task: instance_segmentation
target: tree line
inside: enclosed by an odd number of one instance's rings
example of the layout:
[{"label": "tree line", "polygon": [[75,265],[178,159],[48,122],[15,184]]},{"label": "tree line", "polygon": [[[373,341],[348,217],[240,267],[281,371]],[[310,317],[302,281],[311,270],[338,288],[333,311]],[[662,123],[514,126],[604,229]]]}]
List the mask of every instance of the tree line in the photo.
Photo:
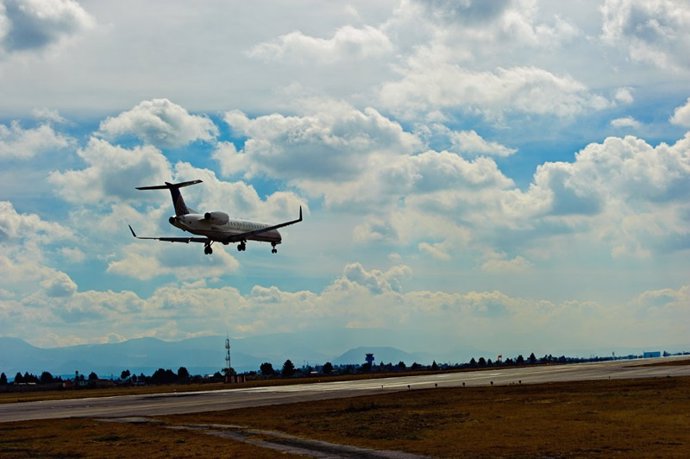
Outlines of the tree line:
[{"label": "tree line", "polygon": [[[472,358],[469,362],[452,364],[445,363],[439,364],[435,361],[430,365],[415,363],[408,366],[405,362],[401,361],[396,364],[389,362],[336,365],[329,362],[315,366],[307,365],[297,368],[290,359],[287,359],[279,370],[274,368],[272,362],[263,362],[257,371],[250,371],[241,374],[248,380],[257,379],[344,375],[367,373],[386,373],[426,371],[447,371],[493,367],[580,363],[621,359],[632,359],[642,357],[638,355],[581,358],[561,356],[556,357],[550,354],[539,357],[532,353],[526,358],[520,355],[514,358],[499,359],[493,360],[482,357]],[[131,373],[128,369],[121,372],[119,379],[109,378],[114,383],[124,385],[150,385],[225,382],[228,376],[236,376],[237,372],[231,368],[218,371],[211,375],[191,375],[186,367],[179,367],[177,372],[161,368],[149,375]],[[39,375],[17,372],[11,384],[5,374],[0,372],[0,386],[17,385],[47,385],[68,383],[86,387],[95,386],[104,381],[94,372],[90,372],[87,377],[77,372],[74,378],[63,379],[59,376],[54,376],[46,370]],[[672,355],[664,351],[664,356]]]}]

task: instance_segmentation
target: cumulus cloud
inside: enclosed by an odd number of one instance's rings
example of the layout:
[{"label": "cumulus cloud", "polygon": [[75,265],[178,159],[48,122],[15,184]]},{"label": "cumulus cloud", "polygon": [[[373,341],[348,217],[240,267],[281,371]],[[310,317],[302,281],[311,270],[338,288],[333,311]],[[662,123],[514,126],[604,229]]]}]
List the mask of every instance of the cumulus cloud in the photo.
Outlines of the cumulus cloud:
[{"label": "cumulus cloud", "polygon": [[401,280],[411,274],[411,270],[408,266],[402,265],[394,267],[385,272],[378,270],[367,271],[360,263],[353,263],[346,266],[342,276],[334,283],[334,288],[342,290],[351,288],[354,286],[360,286],[365,288],[372,294],[377,295],[389,292],[401,292]]},{"label": "cumulus cloud", "polygon": [[670,69],[688,69],[688,60],[682,56],[690,55],[690,38],[687,33],[690,23],[690,13],[685,2],[681,2],[666,0],[647,1],[643,0],[607,0],[601,8],[603,16],[602,37],[605,42],[613,44],[622,44],[627,47],[629,57],[635,61],[653,64],[661,68]]},{"label": "cumulus cloud", "polygon": [[634,102],[634,97],[631,88],[619,88],[615,94],[615,100],[623,104],[630,104]]},{"label": "cumulus cloud", "polygon": [[20,250],[5,250],[0,257],[0,266],[4,275],[0,279],[0,290],[5,289],[3,297],[7,300],[22,301],[33,297],[54,298],[65,298],[71,296],[77,288],[73,280],[65,273],[45,265],[41,250],[34,246],[23,246]]},{"label": "cumulus cloud", "polygon": [[[151,146],[146,146],[129,149],[111,145],[107,141],[95,138],[91,138],[85,147],[77,151],[78,155],[86,162],[87,168],[79,170],[55,171],[50,174],[49,181],[57,187],[58,194],[64,199],[73,203],[91,203],[112,202],[123,199],[133,198],[137,192],[134,187],[143,185],[158,184],[170,179],[170,167],[166,159],[159,150]],[[141,193],[137,196],[141,198]]]},{"label": "cumulus cloud", "polygon": [[389,152],[403,153],[412,151],[420,145],[418,139],[405,131],[398,123],[387,118],[371,107],[360,111],[347,104],[335,102],[328,107],[304,116],[287,116],[276,114],[261,116],[251,119],[238,110],[226,113],[225,120],[237,135],[247,138],[243,149],[237,151],[233,145],[223,145],[214,155],[225,174],[242,174],[246,177],[264,175],[290,181],[344,181],[352,179],[373,166],[372,161],[376,154]]},{"label": "cumulus cloud", "polygon": [[42,49],[91,27],[94,23],[93,19],[76,1],[70,0],[7,0],[0,7],[0,46],[7,52],[25,51]]},{"label": "cumulus cloud", "polygon": [[[591,238],[609,249],[612,256],[647,256],[657,251],[681,250],[689,236],[682,226],[687,206],[683,199],[689,192],[686,182],[689,166],[686,150],[687,139],[682,139],[675,144],[653,147],[636,137],[610,138],[601,144],[591,144],[577,154],[574,162],[546,162],[538,167],[528,188],[520,189],[488,155],[504,155],[515,151],[498,143],[485,140],[474,131],[447,132],[448,137],[465,156],[471,151],[477,157],[470,160],[449,151],[418,151],[421,139],[375,111],[360,111],[341,105],[339,110],[306,116],[271,115],[252,119],[237,111],[227,113],[226,120],[239,136],[246,138],[243,149],[230,144],[215,153],[226,173],[259,174],[288,181],[307,194],[324,198],[326,210],[356,209],[372,216],[353,226],[352,238],[355,243],[403,244],[440,259],[468,245],[482,252],[491,247],[498,253],[509,252],[511,257],[490,257],[477,263],[486,271],[525,271],[533,265],[521,250],[535,250],[539,244],[557,243],[562,236]],[[633,118],[621,118],[611,124],[617,127],[640,127]],[[348,133],[369,128],[357,137]]]},{"label": "cumulus cloud", "polygon": [[0,124],[0,159],[18,159],[27,160],[39,155],[66,149],[74,143],[73,139],[65,136],[57,132],[49,125],[43,124],[35,128],[26,129],[22,128],[18,121],[12,121],[9,126]]},{"label": "cumulus cloud", "polygon": [[398,238],[396,232],[390,222],[377,218],[373,219],[373,220],[361,223],[354,228],[353,233],[353,238],[356,243],[368,243],[389,242],[394,241]]},{"label": "cumulus cloud", "polygon": [[461,131],[452,133],[450,138],[452,145],[451,149],[456,152],[474,155],[486,155],[504,157],[512,155],[518,150],[507,147],[497,142],[493,142],[485,140],[473,130],[469,131]]},{"label": "cumulus cloud", "polygon": [[611,126],[618,128],[627,128],[638,129],[641,125],[639,121],[630,116],[624,117],[615,119],[610,122]]},{"label": "cumulus cloud", "polygon": [[671,123],[685,127],[690,127],[690,99],[689,97],[684,105],[676,108],[673,115],[670,120]]},{"label": "cumulus cloud", "polygon": [[424,62],[423,57],[419,62],[412,61],[409,69],[401,80],[385,83],[380,91],[380,99],[385,106],[404,114],[451,108],[480,113],[488,118],[497,118],[509,112],[539,115],[572,116],[588,111],[599,110],[610,106],[610,102],[600,96],[590,93],[584,85],[571,77],[556,75],[546,70],[534,67],[499,68],[495,71],[476,71],[445,62],[439,63]]},{"label": "cumulus cloud", "polygon": [[[551,258],[556,252],[544,248],[561,246],[566,239],[573,248],[577,241],[595,241],[610,252],[611,257],[648,257],[653,254],[684,251],[690,244],[687,222],[690,175],[689,135],[672,145],[662,144],[654,147],[635,137],[623,138],[612,137],[600,144],[591,144],[577,154],[574,162],[547,162],[538,167],[529,186],[523,190],[501,173],[493,159],[482,157],[469,161],[448,152],[429,152],[399,159],[366,179],[378,185],[372,194],[378,198],[387,197],[377,209],[386,209],[387,217],[379,217],[387,223],[384,232],[368,221],[355,228],[355,235],[362,241],[383,241],[415,245],[419,250],[441,259],[459,247],[477,249],[494,254],[479,262],[483,270],[489,272],[522,272],[534,266],[524,253],[542,253],[541,258]],[[359,199],[368,191],[363,184],[362,189],[340,194],[339,199]],[[430,237],[443,242],[429,244]],[[511,257],[500,255],[503,251],[512,253]]]},{"label": "cumulus cloud", "polygon": [[219,245],[214,247],[214,252],[212,256],[203,255],[202,244],[192,244],[188,246],[181,244],[172,245],[156,241],[143,241],[131,244],[124,248],[122,257],[109,263],[107,268],[108,272],[145,281],[159,277],[172,276],[181,281],[188,281],[219,278],[236,271],[239,267],[239,262]]},{"label": "cumulus cloud", "polygon": [[550,204],[539,213],[538,221],[545,222],[562,215],[564,223],[574,224],[573,216],[580,216],[579,226],[570,227],[581,234],[589,234],[608,243],[614,256],[648,256],[651,251],[683,250],[684,244],[680,242],[690,237],[685,224],[686,200],[690,193],[687,183],[690,172],[690,159],[688,155],[689,135],[672,145],[663,144],[653,147],[642,140],[631,136],[623,138],[610,137],[600,144],[591,144],[577,154],[575,163],[547,163],[541,166],[535,174],[533,185],[527,195]]},{"label": "cumulus cloud", "polygon": [[493,252],[489,253],[481,267],[483,271],[495,273],[516,273],[523,272],[531,268],[532,264],[522,256],[517,256],[509,260],[504,254]]},{"label": "cumulus cloud", "polygon": [[[307,290],[289,291],[273,286],[255,285],[246,295],[231,287],[212,288],[188,285],[184,287],[170,285],[157,288],[147,298],[131,292],[72,291],[69,295],[48,296],[49,290],[23,300],[22,316],[13,318],[15,325],[34,320],[34,328],[59,331],[60,339],[65,340],[74,324],[81,324],[80,342],[99,341],[113,332],[124,338],[155,336],[168,339],[183,339],[204,330],[208,334],[254,335],[281,331],[292,332],[332,326],[353,328],[377,326],[410,330],[417,334],[433,332],[443,343],[442,349],[469,343],[489,349],[550,343],[547,347],[575,345],[583,340],[608,336],[601,324],[616,317],[626,333],[615,340],[629,339],[652,327],[670,330],[672,340],[686,335],[687,327],[667,328],[671,320],[679,320],[687,315],[687,287],[645,292],[635,301],[640,312],[632,319],[626,320],[630,313],[628,305],[616,305],[606,308],[591,302],[564,301],[559,303],[537,298],[514,297],[498,290],[447,292],[404,288],[412,276],[410,268],[401,264],[384,270],[370,269],[359,263],[351,263],[319,293]],[[46,308],[41,317],[32,318],[27,312],[40,307]],[[0,327],[6,328],[7,309],[0,308]],[[413,348],[426,348],[430,344],[411,340],[407,344]],[[52,293],[67,293],[70,289],[58,289]],[[0,295],[0,304],[7,304],[8,299]],[[232,321],[218,320],[224,317],[232,317]],[[52,283],[60,284],[58,274]],[[533,340],[525,343],[526,335]]]},{"label": "cumulus cloud", "polygon": [[57,223],[44,220],[39,216],[35,214],[25,214],[17,212],[12,202],[6,201],[0,201],[0,243],[9,241],[26,243],[27,241],[50,242],[63,239],[63,240],[72,238],[72,232],[68,229]]},{"label": "cumulus cloud", "polygon": [[218,134],[218,129],[210,119],[204,116],[192,115],[184,108],[166,99],[153,99],[151,100],[143,101],[133,108],[114,117],[109,117],[101,123],[97,134],[107,139],[113,140],[123,136],[133,136],[148,144],[151,144],[160,148],[171,147],[181,147],[195,141],[199,140],[208,142],[213,141]]},{"label": "cumulus cloud", "polygon": [[640,294],[635,301],[639,307],[645,308],[657,313],[664,310],[676,310],[680,312],[690,312],[690,286],[684,286],[678,289],[673,289],[669,288],[646,291]]},{"label": "cumulus cloud", "polygon": [[67,120],[56,110],[50,109],[45,107],[43,108],[32,109],[32,116],[38,120],[41,120],[52,123],[61,124],[67,123]]},{"label": "cumulus cloud", "polygon": [[51,278],[44,279],[41,283],[41,286],[49,297],[68,297],[73,295],[77,290],[77,286],[71,278],[66,273],[58,272]]},{"label": "cumulus cloud", "polygon": [[316,60],[324,62],[333,62],[343,59],[364,59],[376,57],[388,53],[392,50],[392,44],[386,35],[379,29],[369,26],[357,28],[348,25],[337,30],[332,38],[325,39],[308,36],[298,30],[281,36],[274,40],[256,45],[248,52],[249,56],[267,60],[295,60],[299,62]]}]

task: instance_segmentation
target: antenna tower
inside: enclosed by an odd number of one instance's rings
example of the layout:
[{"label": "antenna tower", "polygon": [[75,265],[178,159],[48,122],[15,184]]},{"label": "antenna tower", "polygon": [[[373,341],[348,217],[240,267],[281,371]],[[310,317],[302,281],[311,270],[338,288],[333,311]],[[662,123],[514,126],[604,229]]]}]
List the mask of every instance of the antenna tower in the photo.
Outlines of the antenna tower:
[{"label": "antenna tower", "polygon": [[231,367],[231,347],[229,337],[226,337],[225,343],[226,355],[225,359],[226,363],[226,374],[228,374],[229,375]]}]

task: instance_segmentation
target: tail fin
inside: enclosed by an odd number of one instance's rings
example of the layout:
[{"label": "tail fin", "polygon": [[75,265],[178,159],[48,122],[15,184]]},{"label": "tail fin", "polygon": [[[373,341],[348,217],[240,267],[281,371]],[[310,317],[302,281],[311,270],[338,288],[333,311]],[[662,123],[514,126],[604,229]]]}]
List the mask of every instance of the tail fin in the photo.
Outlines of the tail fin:
[{"label": "tail fin", "polygon": [[136,187],[139,190],[149,190],[166,189],[170,190],[171,195],[176,215],[184,215],[190,213],[190,209],[188,209],[180,192],[179,188],[202,183],[202,179],[178,183],[171,183],[167,182],[163,185]]}]

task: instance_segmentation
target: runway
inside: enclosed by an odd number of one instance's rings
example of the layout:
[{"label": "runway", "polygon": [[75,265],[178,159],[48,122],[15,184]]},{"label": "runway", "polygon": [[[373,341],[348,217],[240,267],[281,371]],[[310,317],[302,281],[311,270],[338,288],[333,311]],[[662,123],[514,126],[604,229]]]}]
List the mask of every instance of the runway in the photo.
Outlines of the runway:
[{"label": "runway", "polygon": [[538,384],[542,383],[592,380],[690,376],[690,365],[666,366],[654,366],[649,364],[670,361],[672,359],[650,359],[646,360],[620,361],[562,365],[541,365],[518,368],[508,368],[363,380],[329,382],[280,386],[230,389],[211,391],[85,398],[78,399],[0,404],[0,422],[81,417],[99,418],[149,416],[193,413],[293,403],[418,389],[519,384]]}]

